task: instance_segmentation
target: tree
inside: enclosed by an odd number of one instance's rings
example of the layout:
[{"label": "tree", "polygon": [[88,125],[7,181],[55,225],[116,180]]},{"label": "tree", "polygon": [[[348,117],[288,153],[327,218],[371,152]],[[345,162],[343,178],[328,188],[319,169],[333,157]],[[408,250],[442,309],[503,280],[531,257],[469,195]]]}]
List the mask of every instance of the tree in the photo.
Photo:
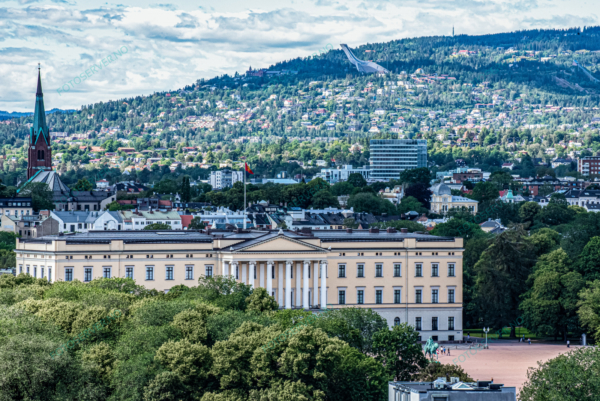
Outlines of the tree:
[{"label": "tree", "polygon": [[533,282],[531,288],[523,297],[523,301],[520,308],[523,312],[524,325],[537,334],[556,337],[561,333],[565,342],[569,332],[578,330],[577,308],[578,294],[583,287],[585,283],[580,274],[571,270],[573,264],[569,257],[561,248],[541,257],[535,267],[534,272],[528,281]]},{"label": "tree", "polygon": [[396,211],[395,206],[387,200],[378,197],[369,193],[360,193],[350,197],[348,201],[348,206],[353,207],[355,212],[359,213],[364,212],[371,213],[375,215],[381,215],[382,213],[386,213],[390,215],[394,215]]},{"label": "tree", "polygon": [[[476,275],[475,283],[475,299],[479,312],[483,318],[483,324],[495,328],[507,326],[518,317],[518,308],[521,296],[527,289],[527,279],[533,266],[532,247],[527,238],[527,234],[521,226],[516,226],[492,238],[490,245],[483,254],[475,266],[474,271]],[[515,338],[515,328],[511,327],[511,337]]]},{"label": "tree", "polygon": [[133,205],[122,205],[117,202],[119,201],[113,201],[107,205],[107,210],[110,211],[130,210],[134,209],[136,207]]},{"label": "tree", "polygon": [[407,213],[411,211],[414,211],[420,214],[427,213],[427,209],[425,209],[421,203],[415,197],[409,196],[405,196],[401,201],[397,208],[399,213],[404,214],[402,213]]},{"label": "tree", "polygon": [[[196,291],[202,299],[226,310],[246,310],[247,305],[246,301],[251,294],[251,286],[237,282],[234,276],[203,276],[198,279],[199,285]],[[235,272],[230,273],[235,274]]]},{"label": "tree", "polygon": [[415,221],[405,220],[393,220],[391,221],[387,221],[379,222],[371,224],[371,227],[376,228],[385,229],[389,228],[393,228],[399,231],[404,228],[408,230],[408,232],[415,232],[424,231],[425,227],[421,224]]},{"label": "tree", "polygon": [[440,377],[445,377],[447,382],[450,382],[451,377],[458,377],[461,382],[475,382],[460,366],[453,364],[443,364],[435,362],[430,362],[425,369],[418,373],[414,380],[420,382],[432,382],[436,380]]},{"label": "tree", "polygon": [[258,287],[253,290],[251,295],[246,299],[247,310],[251,311],[260,312],[275,310],[278,310],[278,305],[273,296],[269,295],[266,289],[261,287]]},{"label": "tree", "polygon": [[558,202],[554,202],[551,200],[546,207],[542,208],[542,210],[537,214],[536,219],[539,222],[546,225],[554,226],[567,223],[571,221],[575,216],[575,212],[569,209],[567,205]]},{"label": "tree", "polygon": [[144,230],[172,230],[171,225],[164,223],[152,223],[154,224],[146,225],[144,228]]},{"label": "tree", "polygon": [[20,196],[25,197],[32,197],[32,207],[35,212],[39,212],[41,210],[54,210],[53,193],[47,184],[39,182],[31,182],[26,185],[24,189],[20,192]]},{"label": "tree", "polygon": [[580,300],[578,304],[579,308],[577,313],[583,326],[588,328],[588,329],[596,341],[600,340],[600,280],[596,280],[591,283],[589,287],[580,293]]},{"label": "tree", "polygon": [[373,337],[373,352],[376,360],[382,363],[388,374],[394,381],[410,381],[423,369],[427,366],[427,361],[425,357],[421,346],[418,342],[418,334],[413,327],[406,323],[402,323],[399,325],[394,325],[390,331],[387,327],[375,333]]},{"label": "tree", "polygon": [[367,186],[367,182],[363,176],[359,173],[353,173],[348,176],[348,180],[347,182],[354,187],[359,188],[361,188]]},{"label": "tree", "polygon": [[311,203],[314,208],[319,209],[323,209],[329,207],[339,207],[339,203],[336,197],[327,189],[322,189],[315,194],[312,198]]},{"label": "tree", "polygon": [[344,227],[348,228],[357,229],[359,225],[353,217],[348,217],[350,218],[345,218],[343,222]]},{"label": "tree", "polygon": [[431,192],[428,185],[421,183],[417,183],[412,185],[405,189],[405,197],[412,197],[416,199],[427,209],[430,209]]},{"label": "tree", "polygon": [[528,222],[532,224],[542,208],[537,202],[526,202],[521,205],[519,212],[519,216],[523,223]]},{"label": "tree", "polygon": [[353,185],[346,181],[341,181],[331,186],[331,193],[336,196],[350,195],[355,188]]},{"label": "tree", "polygon": [[187,202],[191,201],[191,192],[190,181],[189,176],[184,176],[182,181],[181,194],[181,198],[182,202]]},{"label": "tree", "polygon": [[480,182],[475,185],[471,195],[471,198],[480,202],[480,206],[485,203],[489,203],[499,198],[499,193],[498,189],[496,185],[490,182]]},{"label": "tree", "polygon": [[200,217],[194,217],[190,223],[189,222],[188,229],[191,230],[201,230],[206,228],[206,226],[205,224]]},{"label": "tree", "polygon": [[582,251],[577,261],[576,268],[578,272],[582,275],[585,281],[589,281],[600,280],[600,236],[596,236],[591,238]]},{"label": "tree", "polygon": [[445,223],[437,224],[434,228],[431,233],[433,235],[451,237],[461,237],[467,240],[477,237],[484,237],[486,234],[478,224],[473,223],[456,218],[453,218]]},{"label": "tree", "polygon": [[429,169],[425,167],[418,168],[403,170],[400,174],[400,181],[405,184],[422,184],[428,187],[430,186],[431,178],[431,173]]},{"label": "tree", "polygon": [[538,362],[538,369],[530,368],[528,372],[528,379],[519,393],[519,399],[523,401],[543,401],[547,400],[588,401],[596,400],[600,390],[600,383],[597,379],[600,375],[600,365],[598,361],[600,357],[600,348],[596,347],[577,348],[566,354],[560,355],[543,363]]},{"label": "tree", "polygon": [[373,343],[374,335],[381,330],[387,330],[387,322],[377,313],[370,309],[360,308],[342,308],[344,309],[330,310],[320,315],[314,326],[326,332],[331,337],[336,337],[346,342],[351,346],[366,355],[370,355],[373,351]]},{"label": "tree", "polygon": [[77,184],[75,185],[73,189],[77,191],[90,191],[93,189],[93,185],[88,181],[86,177],[83,178],[78,180]]}]

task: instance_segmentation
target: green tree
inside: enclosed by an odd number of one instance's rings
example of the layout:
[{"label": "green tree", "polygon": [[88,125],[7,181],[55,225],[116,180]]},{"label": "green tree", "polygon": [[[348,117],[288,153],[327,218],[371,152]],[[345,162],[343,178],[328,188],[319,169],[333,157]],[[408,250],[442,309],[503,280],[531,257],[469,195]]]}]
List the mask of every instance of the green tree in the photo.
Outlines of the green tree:
[{"label": "green tree", "polygon": [[403,170],[400,174],[400,181],[405,184],[421,184],[425,185],[429,187],[432,178],[430,170],[425,167],[421,167],[423,168],[419,168]]},{"label": "green tree", "polygon": [[90,191],[93,189],[93,185],[88,181],[86,177],[83,178],[78,180],[77,184],[75,185],[73,189],[77,191]]},{"label": "green tree", "polygon": [[378,197],[369,193],[358,193],[358,194],[351,196],[348,201],[348,206],[353,207],[355,212],[360,213],[364,212],[371,213],[375,215],[381,215],[383,212],[393,216],[396,212],[395,206],[387,200]]},{"label": "green tree", "polygon": [[246,299],[247,309],[248,311],[252,311],[260,313],[266,311],[278,310],[278,305],[273,296],[269,295],[266,289],[261,287],[258,287],[253,290],[251,295]]},{"label": "green tree", "polygon": [[[233,276],[204,276],[199,278],[199,284],[197,291],[202,299],[224,309],[245,310],[247,306],[246,300],[251,294],[251,286],[242,283],[238,283]],[[235,274],[235,272],[230,273]]]},{"label": "green tree", "polygon": [[378,222],[370,225],[374,228],[386,229],[389,227],[395,229],[399,231],[403,228],[407,228],[408,232],[412,232],[425,231],[425,227],[421,224],[415,221],[405,220],[395,220],[391,221]]},{"label": "green tree", "polygon": [[542,401],[559,399],[569,401],[592,401],[597,399],[597,394],[600,394],[600,383],[597,379],[600,375],[600,366],[597,362],[600,358],[600,347],[587,347],[573,350],[569,353],[560,355],[543,363],[538,362],[538,368],[528,370],[528,379],[519,393],[519,399],[523,401]]},{"label": "green tree", "polygon": [[344,308],[340,309],[330,310],[320,315],[314,326],[323,330],[331,337],[336,337],[344,341],[364,354],[369,356],[373,351],[373,339],[375,334],[381,330],[387,330],[387,321],[377,313],[370,309],[360,308]]},{"label": "green tree", "polygon": [[152,224],[146,225],[144,228],[144,230],[172,230],[171,225],[164,223],[154,223]]},{"label": "green tree", "polygon": [[577,271],[582,275],[585,281],[592,281],[600,279],[600,237],[597,236],[590,239],[579,256],[576,266]]},{"label": "green tree", "polygon": [[435,362],[430,362],[425,368],[417,374],[414,381],[423,382],[432,382],[441,377],[447,378],[446,379],[449,383],[452,377],[458,377],[461,382],[475,382],[460,366],[453,364],[443,364]]},{"label": "green tree", "polygon": [[331,193],[336,196],[350,195],[355,188],[353,185],[346,181],[341,181],[331,186]]},{"label": "green tree", "polygon": [[323,189],[319,191],[312,197],[311,202],[312,207],[319,209],[323,209],[329,207],[340,207],[339,203],[336,197],[327,189]]},{"label": "green tree", "polygon": [[347,182],[351,185],[356,188],[361,188],[367,186],[367,182],[363,176],[359,173],[353,173],[348,176],[348,180]]},{"label": "green tree", "polygon": [[542,209],[540,205],[536,202],[526,202],[521,205],[519,212],[519,216],[524,223],[528,222],[532,224]]},{"label": "green tree", "polygon": [[32,198],[32,207],[35,212],[39,212],[41,210],[54,210],[53,193],[47,184],[39,182],[32,182],[27,184],[20,193],[19,196]]},{"label": "green tree", "polygon": [[394,325],[392,329],[385,328],[375,333],[373,337],[373,354],[376,360],[382,364],[391,378],[396,381],[410,381],[423,369],[427,366],[427,361],[425,357],[421,346],[418,342],[418,334],[410,324],[402,323],[399,325]]},{"label": "green tree", "polygon": [[580,294],[580,300],[578,304],[579,308],[577,312],[582,325],[588,329],[596,341],[600,340],[600,280],[596,280],[589,284],[589,288],[584,289]]},{"label": "green tree", "polygon": [[348,228],[357,229],[359,225],[353,217],[348,217],[350,218],[345,218],[343,222],[344,227]]},{"label": "green tree", "polygon": [[575,216],[575,212],[568,208],[567,204],[563,204],[551,201],[537,214],[536,218],[540,223],[551,226],[557,226],[555,225],[565,224],[571,221]]},{"label": "green tree", "polygon": [[473,223],[456,218],[453,218],[445,223],[437,224],[431,232],[433,235],[451,237],[461,237],[469,240],[473,238],[486,236],[486,234],[478,224]]},{"label": "green tree", "polygon": [[423,207],[423,205],[415,198],[411,196],[407,196],[402,199],[400,203],[397,207],[398,213],[407,213],[411,211],[414,211],[420,214],[427,213],[427,209]]},{"label": "green tree", "polygon": [[188,229],[193,230],[199,230],[207,228],[205,224],[200,217],[194,217],[188,226]]},{"label": "green tree", "polygon": [[[521,226],[516,226],[492,238],[491,243],[474,267],[475,277],[475,299],[480,315],[483,319],[484,325],[499,328],[510,325],[518,316],[518,308],[521,296],[527,289],[527,279],[534,261],[532,257],[532,246],[527,240],[527,234]],[[515,338],[515,328],[511,327],[511,337]]]},{"label": "green tree", "polygon": [[189,176],[184,176],[182,181],[181,194],[181,198],[182,202],[190,202],[191,200],[191,193],[190,180]]},{"label": "green tree", "polygon": [[577,308],[578,294],[585,284],[580,274],[571,270],[573,264],[570,258],[561,248],[541,257],[534,268],[534,272],[529,281],[533,283],[531,288],[523,297],[523,301],[520,308],[523,312],[523,319],[526,327],[537,334],[556,337],[561,334],[565,342],[569,332],[577,330],[578,326]]},{"label": "green tree", "polygon": [[494,201],[499,198],[499,193],[498,189],[496,185],[490,182],[480,182],[475,185],[471,195],[471,198],[480,202],[480,206],[487,203]]}]

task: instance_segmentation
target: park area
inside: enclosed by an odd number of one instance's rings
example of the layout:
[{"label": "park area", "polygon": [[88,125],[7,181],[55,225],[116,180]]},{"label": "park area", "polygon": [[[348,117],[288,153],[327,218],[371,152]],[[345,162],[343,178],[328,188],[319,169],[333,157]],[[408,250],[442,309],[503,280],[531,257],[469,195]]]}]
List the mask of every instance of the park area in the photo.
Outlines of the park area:
[{"label": "park area", "polygon": [[475,380],[489,380],[493,379],[494,383],[500,383],[508,387],[516,387],[518,392],[527,380],[527,370],[531,367],[537,367],[537,361],[544,362],[577,347],[568,348],[563,344],[518,343],[517,341],[496,341],[487,349],[474,347],[470,349],[466,347],[455,349],[453,346],[450,350],[451,355],[439,355],[439,362],[446,364],[456,364],[464,369],[467,374]]}]

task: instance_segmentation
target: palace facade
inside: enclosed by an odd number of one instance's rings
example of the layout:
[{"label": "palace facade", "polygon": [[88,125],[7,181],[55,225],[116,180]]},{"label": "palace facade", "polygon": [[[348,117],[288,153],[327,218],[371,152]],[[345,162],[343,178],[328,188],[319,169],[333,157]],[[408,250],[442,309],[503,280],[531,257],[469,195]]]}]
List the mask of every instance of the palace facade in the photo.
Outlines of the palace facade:
[{"label": "palace facade", "polygon": [[420,332],[423,341],[431,336],[438,341],[462,341],[462,277],[463,239],[412,233],[392,229],[300,231],[276,230],[237,230],[181,231],[93,231],[83,234],[51,236],[18,240],[16,254],[18,272],[46,278],[51,282],[76,280],[88,282],[96,278],[129,277],[145,287],[165,291],[176,285],[197,286],[200,276],[230,275],[240,282],[256,287],[262,287],[272,294],[282,308],[302,308],[316,312],[324,307],[333,308],[356,307],[373,309],[386,319],[390,325],[408,322]]}]

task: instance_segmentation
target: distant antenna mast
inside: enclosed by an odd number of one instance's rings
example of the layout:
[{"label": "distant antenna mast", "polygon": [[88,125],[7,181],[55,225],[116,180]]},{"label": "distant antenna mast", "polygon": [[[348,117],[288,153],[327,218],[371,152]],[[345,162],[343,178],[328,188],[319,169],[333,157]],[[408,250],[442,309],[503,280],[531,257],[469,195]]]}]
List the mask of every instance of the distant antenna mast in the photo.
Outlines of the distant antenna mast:
[{"label": "distant antenna mast", "polygon": [[454,37],[454,25],[452,28],[452,37]]}]

